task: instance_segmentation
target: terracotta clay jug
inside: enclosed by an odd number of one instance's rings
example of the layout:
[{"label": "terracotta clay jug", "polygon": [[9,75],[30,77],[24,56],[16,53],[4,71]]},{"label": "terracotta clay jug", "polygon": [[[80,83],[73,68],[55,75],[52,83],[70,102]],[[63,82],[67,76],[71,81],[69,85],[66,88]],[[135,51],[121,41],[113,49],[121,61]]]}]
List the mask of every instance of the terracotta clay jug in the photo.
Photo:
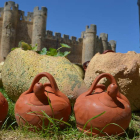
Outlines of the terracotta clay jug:
[{"label": "terracotta clay jug", "polygon": [[[125,132],[119,127],[122,127],[125,131],[128,127],[131,119],[131,111],[130,104],[128,100],[124,95],[119,92],[117,84],[113,76],[109,74],[105,73],[103,73],[97,77],[91,86],[88,91],[82,94],[78,97],[74,106],[75,117],[78,130],[86,132],[88,134],[92,133],[92,135],[94,135],[98,134],[101,136],[106,135],[105,133],[107,133],[107,135],[119,135],[123,134]],[[103,85],[100,85],[96,86],[100,79],[104,78],[105,77],[110,80],[111,84],[108,87],[106,92],[103,90],[105,89]],[[94,117],[95,116],[100,114],[103,113],[102,115],[96,118],[91,120],[86,126],[84,130],[83,129],[83,128],[87,121]],[[101,133],[99,130],[103,130],[104,133]],[[109,123],[114,123],[118,125],[111,124]],[[93,90],[95,90],[93,94],[92,95]],[[106,125],[107,127],[103,129]]]},{"label": "terracotta clay jug", "polygon": [[[29,124],[35,126],[40,129],[42,128],[42,121],[43,119],[44,123],[46,127],[49,123],[49,120],[43,116],[42,110],[43,111],[48,115],[48,116],[59,120],[62,119],[62,121],[68,121],[71,112],[71,108],[69,100],[66,95],[65,95],[59,90],[55,81],[52,75],[46,72],[42,72],[35,77],[29,89],[23,93],[21,95],[17,101],[15,107],[15,115],[17,123],[21,126],[24,125]],[[42,77],[45,77],[49,79],[50,83],[45,83],[44,86],[41,82],[40,84],[39,81]],[[61,124],[60,127],[63,128],[64,124]],[[32,127],[29,130],[33,131],[34,129]]]},{"label": "terracotta clay jug", "polygon": [[2,94],[0,91],[0,113],[1,111],[0,116],[0,125],[1,127],[7,115],[8,111],[8,103],[6,99]]}]

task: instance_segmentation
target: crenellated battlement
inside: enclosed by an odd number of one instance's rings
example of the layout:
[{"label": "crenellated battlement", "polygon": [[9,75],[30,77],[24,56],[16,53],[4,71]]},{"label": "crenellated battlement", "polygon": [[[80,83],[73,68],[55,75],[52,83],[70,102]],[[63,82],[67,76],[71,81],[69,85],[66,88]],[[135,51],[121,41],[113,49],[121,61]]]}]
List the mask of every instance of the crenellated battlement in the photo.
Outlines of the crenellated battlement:
[{"label": "crenellated battlement", "polygon": [[96,34],[97,30],[96,25],[95,24],[91,24],[89,28],[89,26],[86,26],[86,32],[95,32]]},{"label": "crenellated battlement", "polygon": [[47,8],[46,7],[42,7],[40,11],[39,8],[40,7],[35,7],[34,9],[33,16],[47,16]]},{"label": "crenellated battlement", "polygon": [[78,40],[76,40],[80,43],[83,43],[83,38],[78,38]]},{"label": "crenellated battlement", "polygon": [[110,46],[116,45],[116,41],[115,40],[111,40],[108,42],[112,45]]},{"label": "crenellated battlement", "polygon": [[81,38],[84,38],[85,31],[84,31],[82,32],[81,33]]},{"label": "crenellated battlement", "polygon": [[16,3],[12,1],[7,1],[9,2],[5,2],[4,8],[5,12],[7,10],[14,10],[12,11],[17,10],[18,10],[19,6],[18,4],[14,4]]},{"label": "crenellated battlement", "polygon": [[54,35],[55,39],[61,39],[61,33],[59,33],[55,32],[55,37]]},{"label": "crenellated battlement", "polygon": [[27,16],[25,16],[25,20],[28,21],[32,22],[33,20],[33,12],[28,12]]},{"label": "crenellated battlement", "polygon": [[72,40],[72,42],[76,42],[77,38],[75,36],[71,36],[70,40]]},{"label": "crenellated battlement", "polygon": [[19,10],[18,13],[19,11],[19,17],[21,21],[27,21],[32,22],[33,20],[33,12],[28,12],[26,17],[24,11]]},{"label": "crenellated battlement", "polygon": [[101,42],[101,38],[100,37],[96,35],[96,40],[97,42]]},{"label": "crenellated battlement", "polygon": [[78,40],[75,36],[71,36],[69,40],[69,35],[64,34],[61,38],[61,33],[54,32],[56,33],[53,35],[53,32],[49,30],[47,30],[46,33],[46,39],[50,39],[59,40],[63,42],[72,44],[73,43],[82,43],[83,39],[82,38],[78,38]]},{"label": "crenellated battlement", "polygon": [[63,38],[65,40],[69,40],[69,35],[65,35],[64,33]]},{"label": "crenellated battlement", "polygon": [[104,33],[100,33],[100,36],[101,40],[106,41],[108,41],[108,34]]},{"label": "crenellated battlement", "polygon": [[116,51],[116,41],[114,40],[110,40],[109,43],[111,47],[112,50],[115,51]]},{"label": "crenellated battlement", "polygon": [[46,31],[46,35],[48,38],[52,38],[53,36],[53,32],[49,30]]}]

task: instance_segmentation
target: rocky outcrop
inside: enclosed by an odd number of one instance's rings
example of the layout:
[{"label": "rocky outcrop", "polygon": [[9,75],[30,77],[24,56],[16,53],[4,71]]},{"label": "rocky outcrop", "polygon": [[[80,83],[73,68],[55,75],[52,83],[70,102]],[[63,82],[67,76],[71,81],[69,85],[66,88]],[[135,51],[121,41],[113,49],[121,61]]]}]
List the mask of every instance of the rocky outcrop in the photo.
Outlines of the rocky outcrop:
[{"label": "rocky outcrop", "polygon": [[[10,53],[7,57],[4,64],[2,71],[2,79],[3,85],[7,93],[12,100],[16,101],[20,94],[27,90],[30,87],[31,83],[35,76],[41,72],[47,72],[51,74],[55,79],[61,92],[62,92],[72,101],[76,99],[78,95],[82,93],[87,90],[86,86],[83,79],[81,77],[70,61],[64,57],[56,57],[44,55],[37,54],[36,52],[30,51],[25,51],[20,49],[16,49]],[[40,82],[44,83],[48,82],[47,78],[42,78]]]},{"label": "rocky outcrop", "polygon": [[[109,52],[105,54],[96,54],[91,60],[88,66],[87,70],[85,74],[85,78],[84,80],[87,86],[90,87],[92,83],[97,76],[102,73],[109,73],[114,76],[119,86],[120,90],[120,92],[126,96],[129,100],[131,105],[132,111],[139,110],[140,110],[140,54],[131,51],[128,52],[123,54],[124,53],[115,53]],[[106,78],[104,78],[98,83],[106,84],[104,85],[108,86],[109,82]]]}]

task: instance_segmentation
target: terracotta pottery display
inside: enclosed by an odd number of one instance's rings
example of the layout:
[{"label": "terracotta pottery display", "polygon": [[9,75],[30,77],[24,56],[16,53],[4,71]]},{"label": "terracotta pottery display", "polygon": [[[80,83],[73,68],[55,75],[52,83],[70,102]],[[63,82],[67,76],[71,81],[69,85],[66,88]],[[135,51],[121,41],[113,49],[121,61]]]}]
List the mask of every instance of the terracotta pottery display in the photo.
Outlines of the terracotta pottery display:
[{"label": "terracotta pottery display", "polygon": [[[74,109],[76,120],[78,130],[86,132],[89,134],[92,133],[92,135],[94,135],[99,134],[100,136],[108,134],[109,135],[120,135],[124,133],[124,131],[119,127],[120,126],[125,130],[128,128],[131,118],[131,111],[130,104],[128,100],[124,95],[119,92],[117,84],[113,76],[107,73],[102,73],[104,74],[99,75],[95,80],[88,91],[80,95],[77,99],[75,104]],[[105,77],[110,80],[111,84],[108,86],[107,91],[102,91],[105,89],[103,85],[100,85],[96,86],[100,79],[104,78]],[[83,129],[83,128],[87,121],[93,117],[102,113],[104,112],[106,112],[105,113],[89,122],[84,130]],[[119,126],[112,124],[108,125],[103,131],[105,133],[100,133],[99,129],[100,130],[102,130],[108,123],[114,123],[118,125],[119,125]],[[92,95],[92,93],[94,89],[94,93]],[[98,129],[93,129],[96,128]]]},{"label": "terracotta pottery display", "polygon": [[90,61],[87,61],[83,63],[83,68],[86,72],[86,70]]},{"label": "terracotta pottery display", "polygon": [[106,50],[101,54],[105,54],[109,52],[115,52],[112,50]]},{"label": "terracotta pottery display", "polygon": [[[49,120],[46,118],[48,117],[44,117],[42,112],[44,111],[48,116],[59,120],[62,119],[62,121],[68,121],[71,112],[71,108],[69,100],[66,95],[65,95],[60,91],[59,90],[53,76],[48,73],[44,72],[42,72],[35,77],[29,89],[23,93],[21,95],[17,101],[15,107],[15,115],[17,122],[20,126],[28,124],[35,126],[40,129],[42,128],[42,120],[43,120],[46,127],[49,123]],[[49,79],[50,83],[45,83],[44,86],[41,82],[40,84],[39,81],[42,77],[46,77]],[[65,125],[61,123],[60,127],[62,127]],[[35,130],[31,128],[30,130]]]},{"label": "terracotta pottery display", "polygon": [[0,127],[2,125],[7,115],[8,111],[8,103],[4,96],[3,96],[1,92],[0,93]]}]

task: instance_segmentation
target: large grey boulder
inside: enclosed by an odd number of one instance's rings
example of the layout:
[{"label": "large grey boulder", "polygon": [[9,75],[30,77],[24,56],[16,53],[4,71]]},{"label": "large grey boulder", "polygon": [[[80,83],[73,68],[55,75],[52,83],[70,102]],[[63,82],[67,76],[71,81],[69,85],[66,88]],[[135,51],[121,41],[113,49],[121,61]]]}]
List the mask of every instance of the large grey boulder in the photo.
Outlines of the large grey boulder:
[{"label": "large grey boulder", "polygon": [[[115,53],[109,52],[105,54],[96,54],[91,60],[86,71],[84,80],[87,86],[90,87],[92,83],[97,76],[102,73],[109,73],[114,76],[119,86],[120,92],[126,96],[130,102],[132,110],[133,111],[140,110],[140,54],[130,51],[128,52],[123,54],[124,53]],[[106,78],[104,78],[98,83],[106,84],[104,85],[108,86],[109,82]]]}]

